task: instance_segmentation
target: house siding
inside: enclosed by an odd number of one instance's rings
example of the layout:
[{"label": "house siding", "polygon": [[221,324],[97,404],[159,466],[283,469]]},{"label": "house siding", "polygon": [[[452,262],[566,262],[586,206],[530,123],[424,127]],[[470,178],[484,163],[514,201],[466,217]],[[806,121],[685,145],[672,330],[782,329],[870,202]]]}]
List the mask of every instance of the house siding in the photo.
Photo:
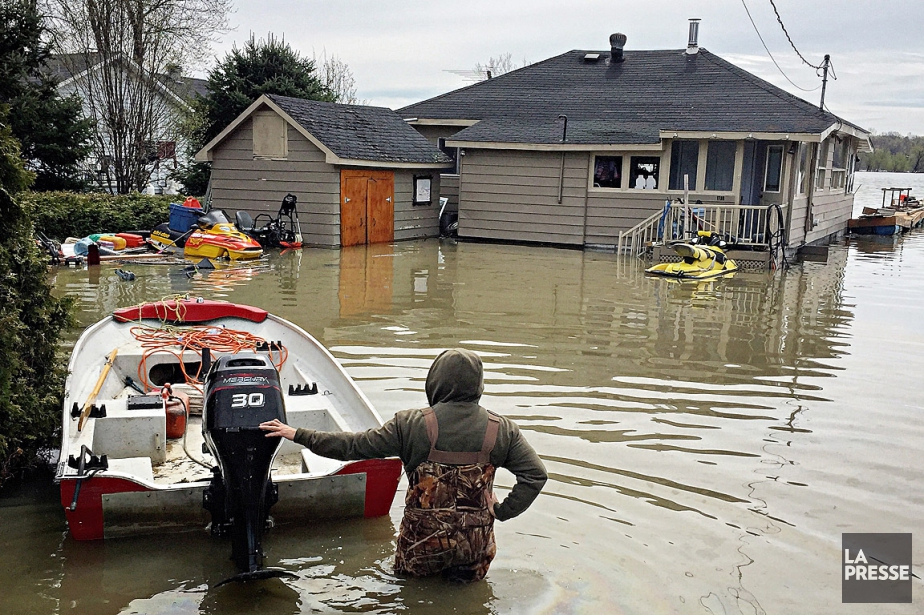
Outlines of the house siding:
[{"label": "house siding", "polygon": [[584,245],[584,214],[588,168],[587,155],[582,153],[569,153],[565,155],[562,202],[558,203],[559,183],[562,155],[558,153],[467,149],[462,161],[462,170],[459,191],[459,237],[575,245]]},{"label": "house siding", "polygon": [[[847,223],[852,214],[854,198],[853,194],[844,194],[842,190],[835,193],[818,193],[814,196],[812,212],[815,225],[804,237],[804,243],[808,244],[820,241],[828,237],[843,234],[846,230]],[[798,225],[794,221],[794,226]]]},{"label": "house siding", "polygon": [[260,212],[276,216],[283,197],[289,192],[298,197],[298,212],[305,244],[319,246],[340,246],[340,212],[339,208],[340,174],[337,168],[325,162],[324,153],[291,127],[288,127],[288,155],[286,159],[253,158],[253,120],[247,119],[214,150],[212,166],[212,206],[226,211],[232,217],[237,210],[245,210],[255,218]]},{"label": "house siding", "polygon": [[[458,211],[459,197],[459,175],[444,173],[440,175],[440,192],[433,192],[440,197],[444,197],[448,199],[446,211]],[[417,125],[413,127],[431,143],[438,147],[440,139],[448,139],[461,130],[463,128],[456,126],[447,126]]]},{"label": "house siding", "polygon": [[662,209],[669,196],[661,193],[643,194],[619,194],[590,191],[588,192],[586,245],[617,245],[619,233],[627,230],[642,222],[654,213]]},{"label": "house siding", "polygon": [[[439,232],[439,212],[440,176],[439,172],[396,170],[395,175],[395,206],[394,237],[395,241],[438,236]],[[414,176],[430,176],[432,180],[431,187],[431,204],[414,206]]]}]

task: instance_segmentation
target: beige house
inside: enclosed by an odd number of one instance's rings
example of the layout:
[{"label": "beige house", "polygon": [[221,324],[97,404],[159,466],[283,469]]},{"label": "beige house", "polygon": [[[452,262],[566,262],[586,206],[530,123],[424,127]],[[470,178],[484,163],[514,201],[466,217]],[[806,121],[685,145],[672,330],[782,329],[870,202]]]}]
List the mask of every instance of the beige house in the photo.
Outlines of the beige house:
[{"label": "beige house", "polygon": [[298,197],[298,213],[306,245],[335,247],[437,236],[441,171],[452,162],[390,109],[319,102],[264,94],[196,154],[196,160],[211,162],[211,204],[230,213],[242,209],[255,217],[261,213],[275,214],[287,193]]},{"label": "beige house", "polygon": [[[454,159],[456,167],[441,177],[442,192],[458,210],[459,237],[614,249],[623,234],[657,226],[659,212],[685,194],[708,224],[755,245],[766,241],[768,223],[776,227],[783,220],[784,240],[791,249],[844,232],[853,207],[852,182],[857,152],[869,148],[869,132],[784,91],[701,48],[693,36],[687,49],[660,51],[624,50],[625,35],[612,35],[608,51],[576,50],[398,110],[407,122]],[[766,215],[770,205],[778,205],[780,214]]]}]

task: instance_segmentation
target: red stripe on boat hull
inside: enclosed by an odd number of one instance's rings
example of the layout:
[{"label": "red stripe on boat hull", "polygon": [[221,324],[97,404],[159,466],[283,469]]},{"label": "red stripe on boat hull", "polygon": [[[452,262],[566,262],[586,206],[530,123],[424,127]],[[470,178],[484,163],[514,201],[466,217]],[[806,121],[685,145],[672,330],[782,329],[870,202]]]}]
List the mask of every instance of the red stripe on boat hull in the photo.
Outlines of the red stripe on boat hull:
[{"label": "red stripe on boat hull", "polygon": [[[147,487],[127,479],[111,477],[98,476],[82,482],[76,509],[72,512],[70,508],[77,480],[72,478],[62,480],[60,485],[61,493],[61,500],[71,535],[75,540],[96,540],[104,538],[104,518],[102,502],[102,496],[108,494],[145,491],[153,491]],[[361,473],[367,474],[364,510],[364,517],[369,518],[388,514],[394,499],[403,465],[399,459],[376,459],[350,463],[339,471],[338,475]]]},{"label": "red stripe on boat hull", "polygon": [[74,511],[70,510],[77,479],[67,479],[61,481],[61,501],[72,537],[77,540],[95,540],[104,538],[104,530],[102,500],[103,494],[144,491],[151,491],[147,487],[126,479],[109,477],[95,477],[88,480],[82,480],[77,505]]},{"label": "red stripe on boat hull", "polygon": [[185,300],[178,302],[174,300],[159,302],[149,303],[118,309],[113,312],[113,318],[120,322],[130,322],[145,319],[154,319],[163,321],[193,323],[210,321],[225,317],[239,318],[258,323],[264,322],[268,315],[268,311],[259,308],[227,302],[211,300]]},{"label": "red stripe on boat hull", "polygon": [[374,459],[355,462],[349,464],[336,473],[340,475],[358,473],[367,473],[364,517],[369,518],[388,514],[396,492],[403,466],[400,459],[392,458],[388,459]]}]

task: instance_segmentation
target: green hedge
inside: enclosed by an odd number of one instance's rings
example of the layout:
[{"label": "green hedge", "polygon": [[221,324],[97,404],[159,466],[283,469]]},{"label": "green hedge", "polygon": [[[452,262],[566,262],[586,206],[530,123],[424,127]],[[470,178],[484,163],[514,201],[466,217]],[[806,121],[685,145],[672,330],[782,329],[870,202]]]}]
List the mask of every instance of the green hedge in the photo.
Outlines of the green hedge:
[{"label": "green hedge", "polygon": [[183,201],[184,197],[177,195],[160,196],[136,194],[124,195],[112,195],[100,193],[44,192],[40,193],[24,193],[18,197],[31,217],[36,228],[50,238],[62,241],[68,237],[81,238],[94,233],[116,233],[151,229],[158,224],[168,222],[170,203]]},{"label": "green hedge", "polygon": [[0,213],[4,222],[4,231],[0,237],[0,356],[0,487],[11,474],[35,463],[41,452],[58,445],[62,398],[66,369],[58,344],[63,331],[72,324],[72,299],[57,299],[52,295],[47,273],[47,258],[39,252],[33,239],[32,224],[27,213],[17,200],[0,187]]}]

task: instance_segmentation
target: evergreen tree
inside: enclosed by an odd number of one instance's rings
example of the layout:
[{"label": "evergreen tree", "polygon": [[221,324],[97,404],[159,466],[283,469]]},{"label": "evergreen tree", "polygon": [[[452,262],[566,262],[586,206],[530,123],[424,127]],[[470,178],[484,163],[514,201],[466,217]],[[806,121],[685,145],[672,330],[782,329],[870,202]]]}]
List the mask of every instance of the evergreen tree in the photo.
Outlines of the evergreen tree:
[{"label": "evergreen tree", "polygon": [[[187,140],[188,154],[190,158],[224,129],[257,98],[264,94],[274,94],[311,100],[334,102],[335,94],[319,79],[314,61],[301,56],[284,41],[269,35],[266,40],[251,37],[240,50],[236,46],[210,73],[207,80],[207,95],[196,99],[193,104],[193,111],[185,121],[182,131]],[[188,194],[205,195],[210,171],[210,164],[194,162],[176,172],[173,176],[183,183]]]},{"label": "evergreen tree", "polygon": [[35,244],[31,219],[14,197],[32,182],[32,174],[24,168],[17,142],[6,124],[6,113],[0,110],[0,215],[4,222],[4,232],[0,234],[0,372],[0,486],[15,471],[36,462],[42,450],[54,447],[58,432],[65,372],[64,366],[58,355],[58,345],[62,331],[72,323],[71,310],[72,301],[53,297],[48,279],[46,261]]},{"label": "evergreen tree", "polygon": [[0,0],[0,57],[5,58],[0,64],[0,101],[10,106],[9,124],[14,137],[19,141],[26,167],[36,174],[34,189],[41,190],[79,189],[83,185],[79,173],[79,164],[89,154],[92,122],[82,117],[81,101],[75,96],[63,98],[58,95],[55,81],[48,73],[46,65],[51,53],[50,48],[43,40],[47,31],[34,0]]}]

